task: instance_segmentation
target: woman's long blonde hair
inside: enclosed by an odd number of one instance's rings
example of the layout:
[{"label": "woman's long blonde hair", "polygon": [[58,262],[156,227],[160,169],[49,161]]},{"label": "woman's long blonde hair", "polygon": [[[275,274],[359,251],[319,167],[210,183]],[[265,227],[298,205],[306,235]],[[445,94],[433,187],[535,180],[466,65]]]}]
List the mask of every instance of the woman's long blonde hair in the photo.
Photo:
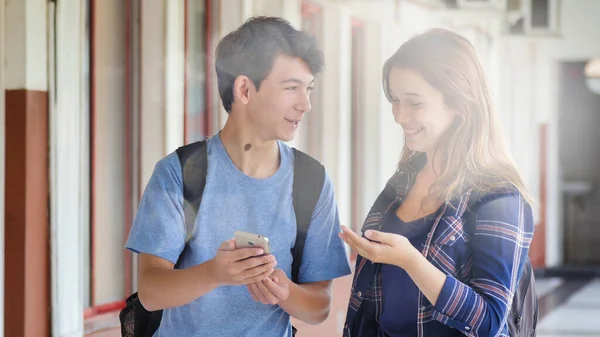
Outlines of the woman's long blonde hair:
[{"label": "woman's long blonde hair", "polygon": [[[435,155],[435,160],[441,160],[441,172],[436,172],[438,178],[432,186],[428,197],[443,201],[456,197],[470,188],[481,193],[491,192],[502,188],[516,188],[529,204],[534,203],[505,144],[493,110],[490,94],[483,70],[474,47],[466,38],[449,30],[437,28],[417,36],[404,43],[383,65],[383,87],[388,100],[393,101],[389,86],[389,73],[394,68],[412,69],[420,73],[429,84],[442,92],[445,105],[456,112],[458,117],[442,138],[438,144],[445,144],[442,151]],[[399,165],[405,164],[412,154],[405,144]]]}]

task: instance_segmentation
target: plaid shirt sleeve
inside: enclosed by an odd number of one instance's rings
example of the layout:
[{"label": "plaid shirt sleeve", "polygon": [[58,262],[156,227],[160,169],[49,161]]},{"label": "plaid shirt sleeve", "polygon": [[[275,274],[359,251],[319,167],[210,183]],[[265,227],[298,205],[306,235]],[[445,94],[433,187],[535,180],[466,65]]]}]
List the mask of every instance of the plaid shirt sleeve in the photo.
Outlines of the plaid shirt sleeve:
[{"label": "plaid shirt sleeve", "polygon": [[467,285],[448,275],[434,308],[441,322],[458,329],[468,336],[496,336],[501,332],[509,310],[522,267],[527,257],[534,230],[532,210],[519,193],[497,195],[483,202],[476,211],[472,265],[473,276]]}]

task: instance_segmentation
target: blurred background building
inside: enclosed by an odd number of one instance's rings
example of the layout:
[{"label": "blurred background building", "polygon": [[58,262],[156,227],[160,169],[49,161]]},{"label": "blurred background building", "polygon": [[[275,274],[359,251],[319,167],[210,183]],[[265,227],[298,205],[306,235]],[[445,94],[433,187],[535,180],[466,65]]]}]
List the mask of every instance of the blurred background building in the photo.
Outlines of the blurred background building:
[{"label": "blurred background building", "polygon": [[[214,134],[223,126],[227,116],[219,100],[214,69],[214,48],[221,38],[253,15],[278,15],[318,37],[325,54],[326,67],[312,96],[313,109],[304,120],[299,137],[292,143],[323,162],[334,182],[342,222],[358,230],[372,202],[396,167],[403,139],[402,130],[392,122],[391,108],[381,89],[381,64],[407,39],[431,27],[446,27],[465,35],[475,46],[486,70],[508,145],[538,205],[535,209],[536,231],[530,256],[537,270],[542,316],[538,336],[600,336],[600,282],[592,277],[600,275],[600,132],[600,73],[590,61],[600,56],[600,0],[109,0],[0,0],[0,240],[0,336],[119,336],[117,314],[130,292],[135,291],[137,259],[123,248],[139,199],[157,161],[179,146]],[[336,280],[331,317],[320,326],[300,326],[300,336],[341,336],[351,277]]]}]

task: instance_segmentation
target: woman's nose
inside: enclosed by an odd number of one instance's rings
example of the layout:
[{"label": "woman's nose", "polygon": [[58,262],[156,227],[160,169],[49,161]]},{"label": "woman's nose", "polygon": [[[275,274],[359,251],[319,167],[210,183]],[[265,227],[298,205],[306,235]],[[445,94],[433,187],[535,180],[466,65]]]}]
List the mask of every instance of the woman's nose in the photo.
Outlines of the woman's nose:
[{"label": "woman's nose", "polygon": [[400,104],[394,104],[393,108],[392,108],[395,121],[398,124],[405,123],[410,121],[411,117],[410,109],[407,109]]}]

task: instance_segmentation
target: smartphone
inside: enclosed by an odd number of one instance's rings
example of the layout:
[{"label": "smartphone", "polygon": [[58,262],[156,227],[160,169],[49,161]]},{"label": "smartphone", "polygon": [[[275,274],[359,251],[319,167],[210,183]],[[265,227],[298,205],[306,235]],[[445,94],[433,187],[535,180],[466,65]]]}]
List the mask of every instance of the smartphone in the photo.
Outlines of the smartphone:
[{"label": "smartphone", "polygon": [[270,250],[269,241],[267,237],[261,236],[256,234],[239,231],[234,232],[234,237],[236,249],[243,248],[262,248],[265,254],[270,254]]}]

